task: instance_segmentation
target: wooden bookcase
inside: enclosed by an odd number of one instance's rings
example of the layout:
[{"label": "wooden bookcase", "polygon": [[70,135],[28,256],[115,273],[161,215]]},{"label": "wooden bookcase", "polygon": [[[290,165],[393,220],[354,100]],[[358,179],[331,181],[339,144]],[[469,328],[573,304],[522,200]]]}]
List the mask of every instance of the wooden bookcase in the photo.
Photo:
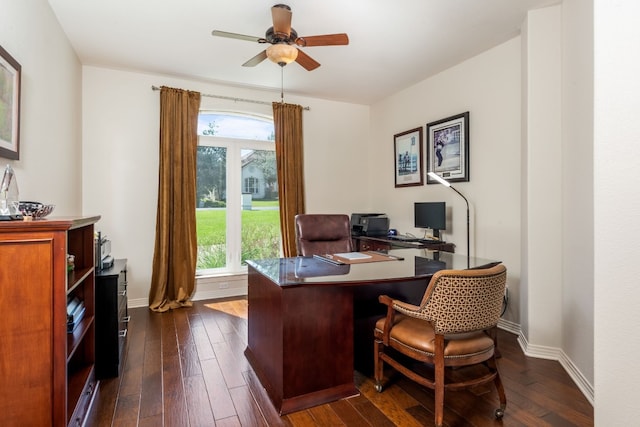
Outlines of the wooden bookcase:
[{"label": "wooden bookcase", "polygon": [[[95,367],[95,311],[94,226],[100,216],[0,222],[0,311],[4,315],[0,327],[0,426],[21,426],[30,425],[47,426],[82,425],[96,390]],[[85,315],[72,332],[67,334],[67,300],[75,296],[85,303]],[[75,269],[67,271],[67,254],[75,255]]]}]

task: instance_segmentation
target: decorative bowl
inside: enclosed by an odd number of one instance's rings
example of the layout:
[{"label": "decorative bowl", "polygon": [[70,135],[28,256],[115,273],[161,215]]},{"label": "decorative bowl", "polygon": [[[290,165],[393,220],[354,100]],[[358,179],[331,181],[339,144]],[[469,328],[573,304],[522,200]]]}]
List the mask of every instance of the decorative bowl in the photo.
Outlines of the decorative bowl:
[{"label": "decorative bowl", "polygon": [[51,213],[56,205],[49,204],[45,204],[38,202],[24,201],[20,201],[18,205],[18,210],[21,212],[23,216],[28,216],[34,219],[40,219],[45,217]]}]

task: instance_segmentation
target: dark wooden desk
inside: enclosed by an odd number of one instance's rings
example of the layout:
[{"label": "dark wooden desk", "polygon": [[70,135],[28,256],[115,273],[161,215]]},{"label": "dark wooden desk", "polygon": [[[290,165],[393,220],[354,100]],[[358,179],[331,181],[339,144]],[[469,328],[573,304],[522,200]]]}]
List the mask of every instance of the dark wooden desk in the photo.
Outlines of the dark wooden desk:
[{"label": "dark wooden desk", "polygon": [[303,257],[249,261],[248,286],[248,344],[245,354],[278,412],[286,414],[358,394],[354,381],[354,369],[369,372],[373,362],[373,322],[385,313],[384,306],[377,301],[378,295],[385,294],[414,303],[420,302],[430,278],[434,272],[443,269],[466,269],[468,264],[473,267],[489,267],[497,262],[448,253],[416,249],[400,249],[388,251],[404,260],[346,265],[336,265],[311,257]]},{"label": "dark wooden desk", "polygon": [[455,246],[453,243],[443,242],[439,242],[424,240],[413,242],[392,239],[383,236],[379,237],[363,236],[353,236],[354,247],[356,251],[376,251],[403,248],[428,249],[436,251],[455,252]]}]

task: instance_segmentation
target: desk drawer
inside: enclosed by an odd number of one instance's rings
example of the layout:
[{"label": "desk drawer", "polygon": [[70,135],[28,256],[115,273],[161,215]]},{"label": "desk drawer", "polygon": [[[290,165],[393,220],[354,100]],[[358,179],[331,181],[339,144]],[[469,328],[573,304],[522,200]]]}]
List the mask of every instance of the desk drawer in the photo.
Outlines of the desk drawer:
[{"label": "desk drawer", "polygon": [[382,242],[367,240],[361,240],[359,244],[359,251],[363,252],[366,251],[383,251],[391,249],[391,244]]}]

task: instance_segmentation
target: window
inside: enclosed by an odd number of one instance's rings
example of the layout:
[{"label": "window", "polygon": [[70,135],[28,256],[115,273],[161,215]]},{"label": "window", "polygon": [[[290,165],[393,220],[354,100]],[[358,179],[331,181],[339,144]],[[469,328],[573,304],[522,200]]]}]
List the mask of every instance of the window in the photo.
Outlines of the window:
[{"label": "window", "polygon": [[248,177],[244,179],[244,190],[243,190],[245,194],[259,194],[259,182],[258,178],[252,177]]},{"label": "window", "polygon": [[273,120],[260,117],[227,113],[200,112],[198,125],[199,141],[197,164],[196,214],[198,247],[197,271],[199,275],[224,272],[243,272],[246,268],[246,259],[277,258],[281,254],[277,178]]}]

